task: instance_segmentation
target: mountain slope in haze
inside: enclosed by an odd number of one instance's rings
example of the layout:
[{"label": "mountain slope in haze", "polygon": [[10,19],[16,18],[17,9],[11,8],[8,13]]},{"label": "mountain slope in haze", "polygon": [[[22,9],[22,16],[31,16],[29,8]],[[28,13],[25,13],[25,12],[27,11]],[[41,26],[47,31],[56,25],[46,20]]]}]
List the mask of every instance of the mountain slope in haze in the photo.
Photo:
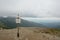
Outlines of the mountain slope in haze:
[{"label": "mountain slope in haze", "polygon": [[[16,18],[12,17],[8,17],[6,18],[0,17],[0,21],[4,23],[7,27],[14,28],[17,26],[16,22]],[[44,25],[37,23],[29,21],[22,19],[21,18],[21,23],[18,25],[21,27],[46,27]]]},{"label": "mountain slope in haze", "polygon": [[37,23],[25,20],[22,19],[21,23],[22,22],[20,25],[24,27],[46,27],[44,25]]},{"label": "mountain slope in haze", "polygon": [[29,21],[30,21],[41,24],[46,26],[50,28],[60,28],[60,20],[55,20],[57,19],[53,20],[52,19],[44,20],[43,20],[39,18],[40,19],[35,18],[37,19],[31,18],[33,19],[25,19]]},{"label": "mountain slope in haze", "polygon": [[41,23],[44,24],[44,25],[49,27],[52,28],[60,28],[60,22],[55,22],[51,23]]}]

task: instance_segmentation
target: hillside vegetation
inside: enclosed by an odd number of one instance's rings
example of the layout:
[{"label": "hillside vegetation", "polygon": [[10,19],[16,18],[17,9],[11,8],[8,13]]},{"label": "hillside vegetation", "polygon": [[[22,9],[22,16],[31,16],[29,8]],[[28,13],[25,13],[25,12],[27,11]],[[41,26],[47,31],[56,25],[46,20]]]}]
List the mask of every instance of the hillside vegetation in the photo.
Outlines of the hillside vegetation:
[{"label": "hillside vegetation", "polygon": [[[1,22],[5,24],[8,28],[16,28],[17,26],[16,22],[16,18],[12,17],[9,17],[5,18],[1,17],[0,20]],[[29,21],[22,19],[21,20],[21,24],[20,22],[19,27],[47,27],[41,24]]]},{"label": "hillside vegetation", "polygon": [[45,28],[39,29],[41,28],[36,28],[36,30],[34,30],[34,32],[39,33],[40,32],[48,34],[55,35],[60,37],[60,29],[50,28]]},{"label": "hillside vegetation", "polygon": [[3,29],[8,27],[3,23],[0,21],[0,29],[3,28]]}]

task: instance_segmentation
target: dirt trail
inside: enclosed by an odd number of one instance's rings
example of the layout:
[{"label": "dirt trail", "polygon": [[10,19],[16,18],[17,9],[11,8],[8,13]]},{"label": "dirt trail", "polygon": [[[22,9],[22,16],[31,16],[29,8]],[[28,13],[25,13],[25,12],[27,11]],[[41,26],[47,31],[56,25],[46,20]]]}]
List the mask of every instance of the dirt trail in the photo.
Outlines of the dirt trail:
[{"label": "dirt trail", "polygon": [[[22,40],[60,40],[60,37],[59,37],[52,35],[39,32],[41,33],[38,33],[34,32],[35,28],[25,28],[21,27],[19,31],[20,33],[20,35],[19,39]],[[17,35],[17,29],[9,29],[7,30],[3,29],[5,30],[0,30],[0,40],[18,40]]]}]

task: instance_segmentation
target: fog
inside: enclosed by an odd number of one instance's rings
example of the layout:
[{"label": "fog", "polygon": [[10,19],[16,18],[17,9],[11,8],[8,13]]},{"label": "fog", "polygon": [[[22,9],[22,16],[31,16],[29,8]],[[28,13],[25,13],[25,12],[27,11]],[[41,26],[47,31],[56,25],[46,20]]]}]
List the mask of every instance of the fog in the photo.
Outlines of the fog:
[{"label": "fog", "polygon": [[0,16],[16,16],[19,12],[20,16],[25,17],[49,17],[47,18],[51,17],[54,17],[59,18],[60,16],[60,0],[0,0]]}]

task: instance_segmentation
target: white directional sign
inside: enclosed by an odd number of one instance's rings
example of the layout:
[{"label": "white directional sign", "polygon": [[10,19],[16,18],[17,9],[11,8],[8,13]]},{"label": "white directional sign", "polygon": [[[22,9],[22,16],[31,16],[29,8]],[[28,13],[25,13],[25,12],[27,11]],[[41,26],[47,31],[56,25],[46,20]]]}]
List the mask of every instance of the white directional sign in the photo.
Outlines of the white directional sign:
[{"label": "white directional sign", "polygon": [[16,23],[21,23],[21,17],[20,19],[19,14],[16,18]]},{"label": "white directional sign", "polygon": [[21,19],[16,19],[16,23],[21,23]]}]

